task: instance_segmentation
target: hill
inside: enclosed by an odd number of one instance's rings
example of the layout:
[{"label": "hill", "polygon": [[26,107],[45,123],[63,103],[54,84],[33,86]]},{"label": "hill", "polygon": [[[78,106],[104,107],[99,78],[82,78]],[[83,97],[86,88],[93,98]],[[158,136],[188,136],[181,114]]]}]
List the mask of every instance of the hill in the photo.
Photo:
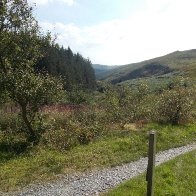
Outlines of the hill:
[{"label": "hill", "polygon": [[118,66],[116,65],[111,66],[107,65],[96,64],[92,64],[92,66],[94,69],[96,78],[98,79],[105,73],[116,68],[118,68]]},{"label": "hill", "polygon": [[183,75],[188,76],[195,80],[196,76],[196,49],[192,49],[194,50],[178,51],[174,52],[166,55],[137,63],[130,64],[121,66],[115,69],[111,70],[108,71],[101,75],[100,80],[105,80],[115,84],[135,79],[142,78],[159,77],[177,75]]}]

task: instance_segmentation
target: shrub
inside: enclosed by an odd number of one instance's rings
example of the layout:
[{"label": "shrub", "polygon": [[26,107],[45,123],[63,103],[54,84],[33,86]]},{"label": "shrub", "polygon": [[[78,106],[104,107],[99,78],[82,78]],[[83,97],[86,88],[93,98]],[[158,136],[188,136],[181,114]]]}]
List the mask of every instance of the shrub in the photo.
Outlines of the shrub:
[{"label": "shrub", "polygon": [[50,113],[46,121],[48,125],[48,130],[43,136],[41,140],[41,145],[46,145],[52,148],[60,150],[67,150],[79,144],[87,144],[92,141],[97,137],[101,135],[105,129],[102,123],[100,123],[98,113],[94,107],[93,106],[89,108],[80,108],[68,113],[64,112]]},{"label": "shrub", "polygon": [[114,122],[131,122],[139,120],[144,119],[147,117],[149,111],[148,104],[146,101],[148,98],[149,88],[147,84],[143,82],[142,82],[137,85],[138,86],[121,85],[116,87],[112,87],[110,86],[106,89],[105,94],[105,96],[103,100],[105,108],[107,114],[106,115],[107,119]]},{"label": "shrub", "polygon": [[192,107],[194,103],[194,95],[192,90],[185,87],[176,87],[174,88],[169,90],[164,90],[159,97],[157,103],[157,110],[155,114],[156,119],[158,122],[175,124],[184,123],[190,120],[191,119],[191,115]]},{"label": "shrub", "polygon": [[98,136],[102,135],[105,130],[104,123],[103,125],[101,120],[100,122],[100,118],[99,113],[94,106],[93,106],[86,110],[84,110],[76,111],[72,116],[74,122],[76,126],[76,132],[77,138],[80,144],[87,144],[97,137]]},{"label": "shrub", "polygon": [[67,150],[76,145],[77,141],[77,137],[75,133],[76,127],[72,121],[71,120],[70,116],[65,112],[52,112],[48,113],[48,112],[44,114],[46,116],[44,124],[46,132],[43,135],[40,142],[42,144],[40,145],[45,145],[51,148],[59,150]]},{"label": "shrub", "polygon": [[18,115],[18,113],[11,113],[1,112],[0,125],[0,130],[3,131],[7,131],[12,130],[12,132],[17,132],[21,130],[21,128],[22,124],[20,119]]},{"label": "shrub", "polygon": [[62,129],[56,130],[51,130],[46,132],[42,137],[40,143],[49,147],[50,148],[62,151],[64,150],[68,150],[74,146],[76,146],[78,142],[76,137],[75,132],[74,130],[68,128],[64,129],[60,128]]},{"label": "shrub", "polygon": [[78,86],[73,86],[72,90],[68,92],[67,97],[68,102],[75,104],[82,104],[90,102],[92,92],[89,91],[88,93],[86,89],[85,91],[81,86],[76,87]]},{"label": "shrub", "polygon": [[9,159],[9,158],[12,153],[12,156],[18,154],[25,152],[28,148],[28,144],[25,137],[24,133],[21,133],[15,132],[10,129],[9,130],[3,131],[0,132],[0,149],[1,161]]},{"label": "shrub", "polygon": [[96,137],[102,135],[104,130],[103,126],[100,125],[102,124],[95,123],[91,125],[83,125],[83,127],[78,127],[77,132],[77,138],[80,144],[87,144],[94,140]]}]

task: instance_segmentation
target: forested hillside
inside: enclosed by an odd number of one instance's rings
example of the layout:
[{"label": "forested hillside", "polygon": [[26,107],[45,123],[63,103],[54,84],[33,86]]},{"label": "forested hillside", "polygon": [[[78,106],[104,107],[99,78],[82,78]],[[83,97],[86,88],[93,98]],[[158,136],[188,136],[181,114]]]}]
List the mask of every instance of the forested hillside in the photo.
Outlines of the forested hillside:
[{"label": "forested hillside", "polygon": [[47,55],[40,60],[39,60],[35,67],[39,71],[46,71],[53,75],[62,77],[64,81],[64,86],[66,90],[71,90],[73,86],[80,86],[80,88],[87,89],[94,89],[96,84],[95,79],[95,74],[91,63],[89,59],[85,59],[80,53],[74,54],[70,48],[66,49],[62,47],[61,47],[57,44],[54,45],[48,46],[48,47],[44,49]]}]

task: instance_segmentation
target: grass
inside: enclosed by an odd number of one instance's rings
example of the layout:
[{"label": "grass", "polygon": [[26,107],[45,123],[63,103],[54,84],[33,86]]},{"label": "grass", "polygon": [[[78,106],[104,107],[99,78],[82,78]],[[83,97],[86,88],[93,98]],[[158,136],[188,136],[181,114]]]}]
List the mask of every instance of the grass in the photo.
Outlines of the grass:
[{"label": "grass", "polygon": [[148,131],[152,129],[156,129],[158,134],[157,139],[157,150],[159,151],[188,144],[195,141],[196,128],[195,124],[184,126],[161,125],[155,124],[151,124],[140,130],[115,130],[109,131],[107,135],[87,145],[80,145],[68,151],[57,151],[39,146],[32,148],[28,148],[22,153],[14,153],[5,148],[3,144],[3,138],[0,137],[0,191],[5,192],[20,189],[28,184],[42,182],[55,179],[59,176],[56,174],[68,174],[74,172],[81,172],[98,168],[109,167],[118,165],[139,159],[141,157],[147,155]]},{"label": "grass", "polygon": [[[155,172],[154,195],[163,196],[167,195],[172,196],[196,196],[196,181],[195,183],[196,175],[196,150],[180,156],[156,168]],[[124,183],[112,190],[107,193],[103,194],[103,196],[141,196],[146,194],[146,188],[147,184],[145,178],[145,174],[135,177],[135,178]]]},{"label": "grass", "polygon": [[[167,65],[170,69],[174,69],[178,72],[173,73],[179,76],[183,74],[187,77],[187,76],[191,78],[191,80],[195,80],[196,77],[195,72],[196,74],[195,67],[196,68],[195,64],[196,58],[195,59],[196,50],[188,50],[186,51],[180,51],[165,55],[166,56],[159,57],[145,61],[140,62],[138,63],[134,63],[122,66],[116,69],[110,70],[102,74],[102,75],[99,79],[107,81],[113,81],[115,84],[123,81],[127,81],[131,82],[133,78],[130,76],[133,76],[133,73],[139,73],[135,70],[139,71],[139,69],[144,76],[146,74],[145,69],[142,69],[147,65],[151,64],[164,65],[162,66]],[[148,76],[152,77],[157,75],[152,73],[154,72],[148,72],[152,75]],[[138,74],[134,74],[135,77],[140,78],[141,78]],[[161,74],[162,77],[165,74]]]}]

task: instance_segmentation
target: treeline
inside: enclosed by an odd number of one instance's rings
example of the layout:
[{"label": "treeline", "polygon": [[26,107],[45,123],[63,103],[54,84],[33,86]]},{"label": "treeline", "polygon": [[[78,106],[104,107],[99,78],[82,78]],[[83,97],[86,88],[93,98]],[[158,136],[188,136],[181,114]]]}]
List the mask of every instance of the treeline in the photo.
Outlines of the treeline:
[{"label": "treeline", "polygon": [[92,67],[91,60],[84,58],[81,54],[77,53],[75,55],[69,47],[67,49],[63,47],[61,47],[57,44],[54,45],[51,45],[46,47],[44,52],[47,53],[45,57],[41,58],[35,66],[35,67],[39,72],[42,71],[46,71],[50,74],[51,74],[55,76],[61,76],[64,82],[64,87],[66,90],[71,91],[76,86],[81,89],[89,89],[93,90],[95,88],[96,84],[94,69]]}]

